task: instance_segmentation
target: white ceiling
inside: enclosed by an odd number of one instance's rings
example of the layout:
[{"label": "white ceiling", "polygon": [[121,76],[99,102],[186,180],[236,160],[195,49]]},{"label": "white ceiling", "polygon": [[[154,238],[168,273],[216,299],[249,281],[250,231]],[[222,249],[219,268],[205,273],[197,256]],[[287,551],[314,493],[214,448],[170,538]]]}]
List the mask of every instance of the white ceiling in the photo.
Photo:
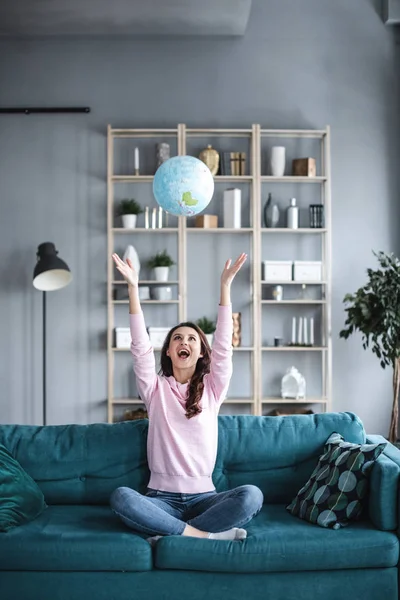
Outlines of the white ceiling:
[{"label": "white ceiling", "polygon": [[0,37],[53,36],[202,36],[239,36],[244,35],[248,20],[252,0],[0,0]]}]

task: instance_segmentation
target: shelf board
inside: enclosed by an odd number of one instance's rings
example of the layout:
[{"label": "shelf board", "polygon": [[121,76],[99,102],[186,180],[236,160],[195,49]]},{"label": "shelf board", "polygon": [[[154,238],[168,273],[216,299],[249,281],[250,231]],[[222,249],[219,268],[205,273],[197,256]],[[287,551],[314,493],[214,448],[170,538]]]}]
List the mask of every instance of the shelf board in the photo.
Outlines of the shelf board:
[{"label": "shelf board", "polygon": [[283,233],[290,234],[318,234],[327,232],[327,228],[300,228],[294,229],[286,227],[278,228],[264,228],[260,228],[262,233],[274,233],[279,234]]},{"label": "shelf board", "polygon": [[328,281],[275,281],[261,280],[261,284],[272,285],[326,285]]},{"label": "shelf board", "polygon": [[237,137],[250,137],[252,134],[252,129],[247,128],[243,129],[225,129],[217,128],[213,129],[201,128],[186,128],[186,137],[205,137],[208,135],[216,136]]},{"label": "shelf board", "polygon": [[318,346],[281,346],[277,347],[273,346],[265,346],[261,348],[262,351],[279,352],[285,351],[289,352],[310,351],[326,351],[328,347]]},{"label": "shelf board", "polygon": [[215,183],[234,182],[252,182],[254,178],[250,175],[216,175],[218,176],[214,176],[214,179]]},{"label": "shelf board", "polygon": [[239,399],[235,398],[235,399],[226,398],[223,402],[225,404],[254,404],[254,399],[245,398]]},{"label": "shelf board", "polygon": [[143,227],[131,228],[115,227],[110,230],[115,233],[133,233],[137,232],[142,233],[164,233],[177,232],[179,231],[178,227],[165,227],[153,229],[151,228],[145,228]]},{"label": "shelf board", "polygon": [[311,184],[320,183],[324,183],[328,178],[324,176],[306,177],[308,176],[284,176],[280,177],[272,176],[261,176],[261,182],[278,183],[307,183]]},{"label": "shelf board", "polygon": [[301,299],[297,300],[283,300],[279,301],[275,300],[261,300],[261,304],[287,305],[311,305],[315,304],[317,305],[322,304],[326,304],[326,300],[316,300]]},{"label": "shelf board", "polygon": [[246,233],[250,233],[254,231],[252,227],[244,228],[227,228],[221,227],[209,228],[191,227],[187,227],[186,230],[187,233],[205,233],[222,234],[227,233],[231,234],[232,233],[237,234]]},{"label": "shelf board", "polygon": [[144,402],[141,400],[137,398],[133,399],[123,399],[117,398],[119,399],[112,399],[111,402],[114,405],[129,405],[140,404],[144,405]]},{"label": "shelf board", "polygon": [[[147,284],[150,285],[178,285],[179,281],[175,280],[171,281],[169,280],[164,282],[153,280],[139,280],[138,284],[141,285]],[[113,282],[112,280],[112,285],[127,285],[126,281],[124,280],[114,280]]]},{"label": "shelf board", "polygon": [[295,138],[299,137],[322,138],[327,134],[327,130],[305,130],[275,129],[260,129],[260,137],[291,137]]},{"label": "shelf board", "polygon": [[124,129],[118,128],[110,128],[110,132],[112,136],[119,137],[136,137],[144,135],[145,136],[146,134],[150,136],[157,135],[163,136],[168,135],[173,136],[177,136],[178,131],[177,128],[163,128],[159,129],[153,128],[142,128],[136,129],[128,128]]},{"label": "shelf board", "polygon": [[[141,300],[140,303],[143,304],[179,304],[179,300],[170,300],[166,301],[154,300]],[[129,304],[129,300],[112,300],[113,305],[114,304]]]},{"label": "shelf board", "polygon": [[238,351],[247,352],[251,352],[255,350],[255,348],[253,347],[245,347],[239,346],[241,347],[232,347],[232,350],[236,352]]},{"label": "shelf board", "polygon": [[110,179],[115,183],[131,183],[135,182],[140,183],[152,182],[154,178],[154,175],[115,175]]},{"label": "shelf board", "polygon": [[272,397],[270,398],[266,398],[262,399],[261,403],[264,404],[327,404],[328,400],[326,399],[313,398],[307,399],[283,399],[278,397],[274,398]]}]

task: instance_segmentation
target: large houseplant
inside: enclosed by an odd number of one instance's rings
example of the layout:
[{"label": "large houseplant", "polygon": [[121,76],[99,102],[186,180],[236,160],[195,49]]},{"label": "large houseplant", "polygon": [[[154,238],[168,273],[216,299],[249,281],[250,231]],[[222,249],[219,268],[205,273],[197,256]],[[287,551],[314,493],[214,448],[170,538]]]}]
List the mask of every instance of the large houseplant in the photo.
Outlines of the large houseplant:
[{"label": "large houseplant", "polygon": [[381,367],[391,366],[393,370],[393,404],[389,434],[389,441],[396,442],[398,433],[398,412],[400,376],[400,260],[392,254],[388,255],[382,252],[375,253],[381,268],[367,270],[368,280],[364,287],[359,288],[354,294],[347,294],[344,298],[347,314],[344,328],[340,333],[340,337],[347,339],[354,332],[358,330],[362,333],[362,341],[364,349],[370,346],[373,353],[379,358]]}]

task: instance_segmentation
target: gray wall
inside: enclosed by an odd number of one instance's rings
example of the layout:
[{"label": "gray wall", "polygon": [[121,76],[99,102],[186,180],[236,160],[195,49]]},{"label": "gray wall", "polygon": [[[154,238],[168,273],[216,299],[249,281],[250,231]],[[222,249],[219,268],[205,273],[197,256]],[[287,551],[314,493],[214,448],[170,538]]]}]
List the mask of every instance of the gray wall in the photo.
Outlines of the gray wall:
[{"label": "gray wall", "polygon": [[243,39],[119,40],[65,40],[9,41],[0,43],[0,105],[91,105],[92,113],[87,116],[0,116],[0,263],[1,422],[41,423],[41,294],[32,288],[31,280],[37,244],[52,239],[75,275],[72,286],[48,296],[48,394],[50,423],[105,421],[106,355],[104,348],[106,256],[105,214],[106,124],[123,127],[170,126],[182,121],[192,126],[247,127],[254,123],[277,128],[316,128],[332,125],[333,259],[333,379],[334,409],[358,412],[370,432],[387,433],[391,406],[391,372],[382,370],[373,354],[363,351],[359,336],[346,342],[337,337],[344,320],[342,297],[364,283],[366,267],[374,265],[371,249],[398,252],[398,181],[395,173],[399,151],[398,93],[399,61],[393,30],[384,27],[376,2],[369,0],[268,0],[254,0],[247,33]]}]

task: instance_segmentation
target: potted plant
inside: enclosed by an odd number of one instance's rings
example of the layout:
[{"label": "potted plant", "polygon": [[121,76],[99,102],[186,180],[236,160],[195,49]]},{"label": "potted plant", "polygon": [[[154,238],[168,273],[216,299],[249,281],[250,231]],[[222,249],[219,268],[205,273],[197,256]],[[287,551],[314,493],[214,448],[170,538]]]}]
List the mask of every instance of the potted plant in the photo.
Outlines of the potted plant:
[{"label": "potted plant", "polygon": [[212,345],[214,333],[216,328],[216,323],[204,316],[196,321],[196,323],[201,330],[202,330],[206,337],[210,346]]},{"label": "potted plant", "polygon": [[175,263],[165,249],[161,252],[159,252],[150,258],[148,262],[148,267],[154,270],[154,276],[156,281],[168,281],[169,267],[175,264]]},{"label": "potted plant", "polygon": [[372,352],[379,358],[381,367],[391,366],[393,370],[393,405],[389,435],[389,441],[396,442],[398,433],[398,410],[400,375],[400,260],[392,254],[388,255],[383,252],[373,253],[377,258],[381,268],[367,270],[368,280],[364,287],[359,288],[354,294],[347,294],[343,300],[346,304],[347,318],[345,322],[346,327],[340,332],[339,336],[346,339],[354,332],[358,330],[362,333],[362,341],[364,350],[371,344]]},{"label": "potted plant", "polygon": [[124,199],[120,202],[119,209],[119,214],[122,218],[122,224],[124,228],[132,229],[136,227],[137,215],[142,214],[143,210],[139,203],[134,199]]}]

